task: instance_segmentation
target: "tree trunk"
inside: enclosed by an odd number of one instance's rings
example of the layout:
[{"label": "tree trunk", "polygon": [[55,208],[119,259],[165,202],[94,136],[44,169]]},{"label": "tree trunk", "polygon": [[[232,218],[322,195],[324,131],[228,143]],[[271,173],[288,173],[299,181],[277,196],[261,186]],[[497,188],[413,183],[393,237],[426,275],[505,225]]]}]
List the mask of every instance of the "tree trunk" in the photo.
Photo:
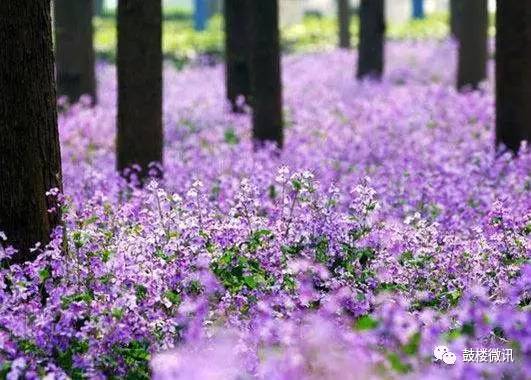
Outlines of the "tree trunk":
[{"label": "tree trunk", "polygon": [[262,145],[264,141],[274,141],[281,148],[283,141],[282,93],[280,58],[279,26],[278,13],[278,0],[269,0],[267,1],[251,1],[251,10],[250,14],[251,26],[251,84],[253,115],[253,136],[258,146]]},{"label": "tree trunk", "polygon": [[469,0],[463,1],[461,15],[459,20],[461,24],[459,28],[467,33],[460,33],[459,42],[459,54],[458,65],[457,88],[460,90],[467,88],[477,89],[480,83],[486,79],[488,40],[487,42],[488,26],[488,0]]},{"label": "tree trunk", "polygon": [[360,7],[359,55],[358,56],[358,68],[357,77],[360,79],[368,77],[374,79],[380,79],[383,73],[384,63],[384,46],[385,30],[384,7],[384,0],[361,0]]},{"label": "tree trunk", "polygon": [[244,112],[243,104],[239,102],[239,98],[243,97],[247,103],[250,93],[250,83],[249,60],[248,54],[249,50],[249,43],[248,38],[249,34],[248,21],[249,0],[225,0],[224,11],[225,16],[226,60],[226,82],[227,98],[231,102],[233,112]]},{"label": "tree trunk", "polygon": [[516,153],[519,149],[522,140],[531,141],[531,108],[530,104],[531,94],[531,4],[527,1],[515,1],[501,0],[497,2],[496,27],[497,31],[496,42],[496,141],[497,145],[502,145]]},{"label": "tree trunk", "polygon": [[338,19],[339,39],[339,48],[349,49],[351,48],[351,44],[350,25],[351,17],[350,0],[337,0],[337,9],[338,13],[337,15]]},{"label": "tree trunk", "polygon": [[19,250],[12,261],[18,263],[35,258],[36,253],[29,250],[38,242],[45,244],[49,243],[50,233],[59,223],[60,217],[59,213],[50,213],[46,211],[54,206],[45,193],[52,188],[62,189],[61,174],[60,151],[57,122],[50,0],[0,1],[0,40],[3,44],[0,52],[0,228],[7,236],[7,242],[0,241],[3,245],[12,245]]},{"label": "tree trunk", "polygon": [[452,37],[458,39],[459,37],[459,31],[460,19],[462,0],[450,0],[450,8],[449,12],[450,16],[450,33]]},{"label": "tree trunk", "polygon": [[68,97],[72,103],[78,101],[81,95],[89,95],[95,104],[96,98],[95,59],[94,53],[92,16],[93,12],[93,0],[55,0],[54,8],[55,18],[56,58],[57,80],[57,87],[58,95]]},{"label": "tree trunk", "polygon": [[425,18],[424,5],[424,0],[413,0],[413,10],[412,15],[413,19],[423,19]]},{"label": "tree trunk", "polygon": [[[117,16],[118,31],[117,68],[118,77],[117,164],[118,170],[125,174],[124,170],[138,164],[141,168],[140,179],[149,176],[149,163],[162,163],[163,147],[162,104],[162,11],[161,0],[119,0]],[[157,176],[162,173],[152,173]]]},{"label": "tree trunk", "polygon": [[104,7],[104,0],[94,0],[94,15],[99,16],[103,15]]}]

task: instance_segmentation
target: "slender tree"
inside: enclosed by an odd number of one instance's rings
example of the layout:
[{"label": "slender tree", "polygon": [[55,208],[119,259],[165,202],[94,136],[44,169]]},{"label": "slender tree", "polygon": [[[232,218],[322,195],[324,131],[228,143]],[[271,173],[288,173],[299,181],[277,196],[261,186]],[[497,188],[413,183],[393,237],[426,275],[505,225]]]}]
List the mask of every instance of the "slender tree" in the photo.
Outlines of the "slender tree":
[{"label": "slender tree", "polygon": [[357,77],[360,79],[368,77],[375,79],[380,79],[383,73],[384,65],[384,49],[385,27],[384,4],[384,0],[361,0],[360,7],[359,55],[358,56],[358,66]]},{"label": "slender tree", "polygon": [[53,206],[45,194],[51,188],[62,189],[60,153],[57,122],[50,0],[0,1],[0,39],[3,45],[0,52],[0,229],[7,237],[7,243],[0,240],[0,244],[12,245],[19,250],[12,262],[20,262],[34,258],[36,253],[29,250],[38,242],[46,244],[54,227],[59,223],[59,214],[47,212]]},{"label": "slender tree", "polygon": [[413,0],[412,3],[412,15],[413,19],[421,19],[425,18],[424,7],[424,0]]},{"label": "slender tree", "polygon": [[531,141],[531,108],[530,104],[531,84],[531,5],[530,1],[506,0],[498,0],[497,4],[496,25],[497,34],[496,41],[496,144],[503,145],[514,152],[519,150],[521,140]]},{"label": "slender tree", "polygon": [[249,50],[249,28],[248,26],[249,0],[225,0],[224,4],[226,56],[226,83],[227,97],[232,105],[233,112],[244,112],[243,104],[238,101],[241,96],[248,102],[250,94]]},{"label": "slender tree", "polygon": [[453,38],[459,38],[459,28],[460,22],[459,20],[461,12],[461,7],[463,0],[450,0],[449,4],[450,26],[450,33]]},{"label": "slender tree", "polygon": [[104,8],[104,0],[94,0],[94,14],[98,16],[100,16],[103,14]]},{"label": "slender tree", "polygon": [[281,76],[278,7],[278,0],[258,1],[250,1],[251,39],[251,84],[253,115],[253,135],[256,142],[260,145],[265,141],[275,141],[281,148],[283,141],[282,94]]},{"label": "slender tree", "polygon": [[337,15],[338,19],[339,41],[339,48],[350,49],[351,45],[351,38],[350,29],[351,15],[350,0],[337,0]]},{"label": "slender tree", "polygon": [[133,165],[138,165],[142,168],[141,177],[148,176],[149,164],[154,162],[161,163],[163,151],[162,104],[162,11],[161,0],[119,0],[117,17],[118,29],[117,70],[118,74],[117,163],[118,170],[122,172]]},{"label": "slender tree", "polygon": [[90,95],[94,103],[96,99],[95,60],[93,41],[93,29],[92,18],[94,7],[93,0],[55,0],[54,7],[54,12],[56,48],[57,90],[59,95],[66,96],[73,102],[77,101],[81,95]]},{"label": "slender tree", "polygon": [[467,33],[460,33],[458,38],[459,44],[457,87],[461,90],[467,88],[477,89],[480,83],[486,78],[488,41],[488,0],[466,0],[461,4],[462,10],[459,20],[460,24],[459,28]]}]

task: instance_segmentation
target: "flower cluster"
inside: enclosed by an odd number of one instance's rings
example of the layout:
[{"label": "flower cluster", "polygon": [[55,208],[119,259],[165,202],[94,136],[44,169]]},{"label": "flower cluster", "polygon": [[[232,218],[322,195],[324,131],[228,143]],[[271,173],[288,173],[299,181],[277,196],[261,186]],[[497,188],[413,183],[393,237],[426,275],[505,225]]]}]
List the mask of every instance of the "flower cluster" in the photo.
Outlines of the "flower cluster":
[{"label": "flower cluster", "polygon": [[[190,68],[180,72],[168,67],[165,73],[165,138],[164,177],[137,189],[116,174],[114,158],[115,78],[112,66],[99,65],[100,104],[92,109],[81,104],[66,106],[59,119],[66,193],[50,192],[63,210],[65,224],[55,231],[50,245],[35,247],[42,253],[35,262],[6,267],[14,248],[4,246],[5,236],[0,232],[0,378],[52,378],[259,379],[416,378],[522,378],[531,368],[530,314],[531,155],[525,145],[517,159],[495,153],[493,145],[493,95],[488,82],[483,91],[458,95],[446,67],[454,58],[454,46],[449,42],[389,43],[387,78],[382,83],[356,82],[353,77],[354,56],[346,51],[285,57],[284,62],[286,143],[282,153],[269,146],[256,152],[251,141],[248,115],[232,115],[224,99],[222,66]],[[514,363],[463,363],[458,354],[469,347],[514,351]],[[446,345],[459,359],[451,366],[434,360],[433,347]],[[445,62],[444,70],[433,62]]]}]

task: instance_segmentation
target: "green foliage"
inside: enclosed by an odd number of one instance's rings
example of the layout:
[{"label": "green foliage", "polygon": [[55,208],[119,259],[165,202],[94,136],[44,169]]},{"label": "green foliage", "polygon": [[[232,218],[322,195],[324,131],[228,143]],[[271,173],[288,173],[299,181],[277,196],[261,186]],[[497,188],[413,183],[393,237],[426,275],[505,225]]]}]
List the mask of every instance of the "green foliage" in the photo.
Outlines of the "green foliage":
[{"label": "green foliage", "polygon": [[[166,12],[163,27],[163,51],[165,59],[172,60],[177,67],[181,67],[199,55],[205,55],[218,58],[222,58],[224,50],[224,42],[223,19],[219,14],[210,19],[206,30],[199,32],[194,30],[191,15],[187,14],[181,10],[177,9],[172,12]],[[334,49],[337,45],[337,24],[334,17],[319,17],[315,15],[307,15],[301,23],[286,27],[281,32],[281,47],[284,52],[311,52]],[[449,32],[446,14],[434,14],[420,20],[412,20],[406,23],[397,25],[393,24],[389,25],[387,36],[391,39],[423,39],[434,38],[439,39],[447,37]],[[114,17],[104,17],[95,17],[95,48],[99,57],[114,61],[116,57],[116,25]],[[357,45],[359,24],[357,16],[353,16],[351,24],[352,44]]]},{"label": "green foliage", "polygon": [[374,277],[374,272],[370,265],[375,256],[375,250],[369,247],[363,247],[359,248],[352,244],[343,243],[341,248],[345,256],[334,258],[330,268],[332,272],[340,268],[351,275],[358,283],[364,283],[368,280]]},{"label": "green foliage", "polygon": [[175,306],[176,306],[180,305],[181,301],[181,297],[179,293],[178,293],[173,290],[171,290],[166,292],[165,291],[164,296]]},{"label": "green foliage", "polygon": [[111,315],[118,320],[120,320],[122,319],[124,314],[124,310],[121,308],[113,308],[111,311]]},{"label": "green foliage", "polygon": [[410,337],[408,341],[403,347],[403,351],[406,355],[413,356],[417,354],[419,348],[421,336],[420,332],[416,332]]},{"label": "green foliage", "polygon": [[37,346],[35,342],[25,339],[21,339],[23,340],[18,341],[18,348],[23,352],[26,354],[30,355],[32,354],[42,356],[40,355],[45,355],[44,351],[39,347]]},{"label": "green foliage", "polygon": [[0,379],[5,379],[7,378],[7,374],[10,372],[11,368],[11,363],[9,362],[5,362],[1,364],[0,365]]},{"label": "green foliage", "polygon": [[239,137],[238,136],[233,128],[228,128],[230,129],[226,129],[224,133],[224,139],[227,144],[232,145],[237,145],[240,141]]},{"label": "green foliage", "polygon": [[369,315],[365,315],[360,317],[356,320],[356,321],[354,325],[354,329],[358,331],[363,331],[372,330],[377,328],[379,324],[379,322],[371,316]]},{"label": "green foliage", "polygon": [[450,342],[455,340],[461,337],[474,337],[475,335],[475,327],[473,323],[465,323],[461,326],[456,328],[454,328],[445,333],[444,336],[445,340],[449,341]]},{"label": "green foliage", "polygon": [[85,245],[89,239],[88,234],[82,231],[73,231],[71,235],[74,243],[75,247],[79,249]]},{"label": "green foliage", "polygon": [[271,231],[263,229],[252,233],[248,241],[244,244],[240,245],[241,249],[235,246],[225,250],[221,256],[213,261],[211,266],[214,273],[227,290],[233,293],[237,293],[244,289],[251,290],[255,290],[260,288],[272,281],[269,275],[256,259],[249,258],[243,254],[242,249],[246,248],[247,252],[252,253],[256,252],[259,248],[264,246],[265,242],[265,238],[273,238]]},{"label": "green foliage", "polygon": [[391,282],[392,283],[383,282],[379,283],[376,289],[377,292],[396,292],[405,291],[408,289],[405,285],[397,283]]},{"label": "green foliage", "polygon": [[461,291],[457,289],[450,291],[444,291],[429,299],[413,300],[411,303],[411,310],[417,311],[422,310],[426,308],[443,309],[449,306],[453,307],[457,306],[462,295]]},{"label": "green foliage", "polygon": [[62,304],[61,302],[61,307],[64,309],[68,309],[68,308],[72,303],[77,302],[84,302],[89,303],[94,299],[94,295],[90,292],[84,292],[80,293],[76,293],[71,295],[64,296],[61,298]]},{"label": "green foliage", "polygon": [[[222,21],[221,17],[217,16],[209,21],[207,30],[200,32],[194,31],[192,20],[187,18],[180,18],[166,19],[163,25],[163,38],[162,45],[164,58],[173,61],[177,67],[181,67],[197,56],[203,54],[221,57],[223,53],[223,44]],[[116,24],[114,18],[96,18],[94,23],[95,27],[95,49],[99,57],[115,62],[116,58],[116,43],[117,39]]]},{"label": "green foliage", "polygon": [[51,268],[47,267],[43,268],[44,269],[39,270],[39,278],[42,284],[44,282],[51,277]]},{"label": "green foliage", "polygon": [[84,374],[83,370],[74,366],[74,356],[77,354],[82,354],[87,352],[89,348],[88,342],[86,341],[73,340],[66,350],[56,352],[55,356],[58,364],[72,379],[85,379],[86,377]]},{"label": "green foliage", "polygon": [[138,301],[141,301],[145,299],[147,295],[148,290],[147,289],[144,285],[138,284],[136,285],[135,286],[135,294]]},{"label": "green foliage", "polygon": [[411,365],[403,362],[399,355],[395,353],[388,353],[387,357],[392,369],[395,371],[400,374],[405,374],[411,371],[412,369]]},{"label": "green foliage", "polygon": [[[102,358],[102,364],[111,375],[116,368],[118,360],[123,361],[126,365],[128,369],[128,373],[123,378],[133,380],[146,380],[150,379],[150,373],[149,362],[150,358],[149,347],[149,342],[134,340],[126,344],[117,344],[113,347],[112,354]],[[115,378],[117,377],[110,376],[110,378]]]}]

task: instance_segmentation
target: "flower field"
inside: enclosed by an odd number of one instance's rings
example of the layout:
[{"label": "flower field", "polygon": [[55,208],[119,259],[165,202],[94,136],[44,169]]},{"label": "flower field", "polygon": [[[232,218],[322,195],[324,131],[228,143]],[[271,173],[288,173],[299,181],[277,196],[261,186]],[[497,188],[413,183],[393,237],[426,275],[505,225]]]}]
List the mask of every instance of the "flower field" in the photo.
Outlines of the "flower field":
[{"label": "flower field", "polygon": [[[164,97],[165,139],[164,178],[139,189],[128,185],[115,171],[114,141],[116,110],[115,66],[99,63],[99,106],[63,105],[59,120],[66,194],[49,193],[63,210],[65,223],[35,262],[3,268],[0,272],[0,378],[37,378],[220,379],[434,379],[525,378],[531,370],[530,254],[531,212],[531,154],[525,146],[517,159],[494,152],[494,102],[491,83],[486,83],[482,92],[459,94],[454,88],[455,45],[447,41],[389,42],[383,83],[357,82],[354,78],[356,53],[342,51],[284,56],[283,67],[286,131],[284,150],[253,150],[248,115],[232,115],[224,99],[223,66],[192,66],[180,71],[166,66]],[[513,350],[512,360],[463,362],[461,354],[466,349]],[[435,360],[432,350],[442,344],[458,356],[454,365]],[[10,248],[0,250],[0,261],[13,254]]]}]

